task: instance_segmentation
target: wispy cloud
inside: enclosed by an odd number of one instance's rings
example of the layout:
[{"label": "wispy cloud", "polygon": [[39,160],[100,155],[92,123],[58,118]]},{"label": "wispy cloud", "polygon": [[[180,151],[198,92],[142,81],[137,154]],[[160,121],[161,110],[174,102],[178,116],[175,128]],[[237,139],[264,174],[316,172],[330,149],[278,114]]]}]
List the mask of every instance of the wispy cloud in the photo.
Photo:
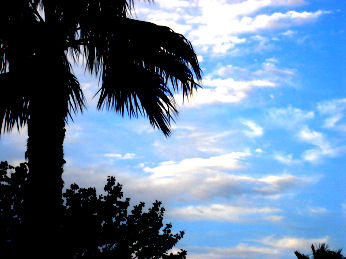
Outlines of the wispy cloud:
[{"label": "wispy cloud", "polygon": [[[278,219],[279,216],[271,215],[270,214],[280,212],[280,209],[269,207],[246,207],[234,206],[227,204],[210,204],[212,205],[200,206],[202,205],[194,206],[190,206],[175,208],[171,210],[169,214],[174,217],[190,221],[197,221],[201,220],[208,221],[240,222],[263,220],[268,220],[273,221],[273,219]],[[269,214],[270,216],[266,216]]]},{"label": "wispy cloud", "polygon": [[296,164],[300,162],[300,161],[293,158],[293,154],[275,154],[274,157],[274,159],[278,161],[283,164],[288,165]]},{"label": "wispy cloud", "polygon": [[193,158],[185,159],[179,162],[171,161],[162,162],[159,166],[152,168],[146,167],[143,171],[153,174],[150,176],[157,178],[171,177],[175,177],[181,174],[187,174],[191,173],[194,174],[197,172],[201,172],[212,169],[217,170],[240,170],[244,168],[239,161],[250,155],[249,153],[239,152],[234,152],[227,154],[205,158]]},{"label": "wispy cloud", "polygon": [[306,111],[290,106],[289,106],[285,108],[275,108],[269,109],[268,114],[267,113],[268,118],[267,120],[269,125],[274,126],[275,126],[286,129],[295,129],[295,130],[303,127],[307,121],[311,120],[315,117],[315,113],[312,111]]},{"label": "wispy cloud", "polygon": [[313,213],[314,214],[324,214],[328,212],[329,211],[325,208],[321,207],[312,207],[308,208],[309,212]]},{"label": "wispy cloud", "polygon": [[106,156],[104,157],[119,159],[119,160],[123,160],[134,159],[136,155],[137,154],[131,153],[127,153],[123,155],[118,153],[107,153],[103,155]]},{"label": "wispy cloud", "polygon": [[255,258],[261,258],[257,256],[264,256],[274,258],[272,257],[280,253],[279,249],[266,247],[255,246],[242,243],[238,245],[233,247],[196,247],[192,248],[193,252],[189,256],[190,258],[195,259],[204,259],[217,258],[221,259],[242,258],[252,258],[256,256]]},{"label": "wispy cloud", "polygon": [[312,242],[314,244],[325,243],[329,241],[329,237],[328,236],[317,238],[307,238],[287,236],[285,237],[277,238],[274,236],[267,236],[259,240],[255,240],[253,241],[260,244],[254,245],[247,243],[241,243],[236,246],[232,247],[191,247],[192,253],[190,258],[221,258],[225,259],[238,258],[282,258],[282,255],[286,255],[289,253],[293,254],[292,250],[301,249],[305,249],[311,246]]},{"label": "wispy cloud", "polygon": [[245,130],[244,133],[250,137],[258,137],[263,135],[263,128],[258,125],[255,123],[251,121],[246,121],[242,123],[247,126],[250,130]]},{"label": "wispy cloud", "polygon": [[305,127],[298,133],[298,137],[303,141],[313,145],[317,147],[316,148],[310,149],[305,151],[302,156],[304,160],[311,162],[316,162],[320,160],[323,156],[332,156],[336,154],[337,153],[337,149],[332,147],[330,143],[328,142],[323,134],[319,132],[311,130],[307,127]]},{"label": "wispy cloud", "polygon": [[[268,30],[287,29],[316,19],[327,12],[321,10],[311,11],[300,11],[291,10],[286,12],[260,13],[264,8],[273,7],[281,7],[294,8],[295,6],[304,4],[303,0],[249,0],[232,2],[219,0],[209,1],[158,0],[157,5],[150,9],[144,5],[140,5],[137,9],[137,13],[140,18],[160,24],[167,25],[178,32],[186,34],[191,41],[202,51],[217,54],[224,54],[235,47],[238,44],[243,44],[247,41],[246,36],[242,37],[241,35],[246,34],[257,33]],[[232,26],[223,26],[227,24]]]},{"label": "wispy cloud", "polygon": [[328,128],[333,128],[345,131],[346,130],[346,126],[344,125],[336,125],[343,119],[344,115],[344,112],[346,108],[346,98],[342,98],[344,99],[335,99],[322,102],[318,103],[317,108],[318,111],[323,115],[329,116],[325,119],[324,127]]},{"label": "wispy cloud", "polygon": [[[236,81],[232,78],[223,79],[221,78],[206,78],[202,81],[205,88],[198,90],[198,94],[190,98],[189,101],[184,103],[184,107],[196,107],[204,105],[223,104],[231,104],[238,103],[244,100],[254,89],[267,88],[272,88],[277,86],[275,83],[267,80]],[[176,95],[175,97],[179,103],[183,103],[183,95]]]},{"label": "wispy cloud", "polygon": [[310,247],[311,245],[312,244],[327,243],[329,239],[329,237],[328,236],[319,238],[309,239],[294,237],[288,237],[276,238],[273,236],[270,236],[263,238],[260,242],[265,245],[268,245],[276,248],[283,249],[302,249]]}]

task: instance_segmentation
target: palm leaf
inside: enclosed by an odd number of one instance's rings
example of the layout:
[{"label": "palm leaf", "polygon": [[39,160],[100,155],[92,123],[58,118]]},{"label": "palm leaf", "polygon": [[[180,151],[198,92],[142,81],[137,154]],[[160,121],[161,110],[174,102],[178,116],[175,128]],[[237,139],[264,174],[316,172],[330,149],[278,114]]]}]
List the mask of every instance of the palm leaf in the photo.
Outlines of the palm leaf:
[{"label": "palm leaf", "polygon": [[98,108],[112,108],[124,115],[125,108],[130,116],[142,114],[147,115],[152,125],[162,130],[165,135],[169,134],[170,121],[178,114],[172,92],[182,90],[184,96],[189,97],[199,86],[195,79],[201,79],[201,74],[196,55],[189,41],[182,35],[174,32],[167,27],[159,26],[149,22],[137,21],[130,19],[121,19],[113,23],[114,28],[108,34],[107,39],[102,44],[101,50],[106,54],[101,55],[103,63],[102,72],[102,83]]},{"label": "palm leaf", "polygon": [[29,98],[22,95],[18,88],[13,87],[17,85],[21,85],[20,79],[21,75],[14,73],[4,73],[0,75],[0,88],[2,92],[0,96],[0,135],[2,131],[11,131],[16,125],[18,129],[23,126],[28,122],[29,116],[28,108],[29,104]]}]

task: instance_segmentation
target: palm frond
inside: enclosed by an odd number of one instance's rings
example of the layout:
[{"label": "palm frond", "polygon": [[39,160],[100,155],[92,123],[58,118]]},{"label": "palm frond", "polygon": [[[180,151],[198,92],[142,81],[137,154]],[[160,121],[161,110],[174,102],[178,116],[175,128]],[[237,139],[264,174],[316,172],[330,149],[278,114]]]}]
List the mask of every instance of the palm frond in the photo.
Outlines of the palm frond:
[{"label": "palm frond", "polygon": [[18,75],[11,73],[4,73],[0,75],[0,87],[1,91],[0,98],[0,134],[5,131],[11,131],[16,125],[17,129],[22,127],[28,122],[29,116],[28,105],[29,107],[29,99],[27,96],[23,96],[19,90],[18,92],[18,88],[12,87],[21,83],[18,79],[20,75]]},{"label": "palm frond", "polygon": [[174,117],[177,113],[172,93],[169,88],[165,85],[163,78],[158,75],[147,70],[137,64],[124,64],[115,65],[106,69],[103,74],[103,83],[100,91],[100,95],[98,103],[98,109],[105,107],[108,109],[113,109],[123,115],[126,111],[130,117],[136,117],[140,114],[143,115],[147,115],[151,124],[155,127],[159,128],[165,135],[169,135],[170,131],[169,127],[172,120],[174,121]]},{"label": "palm frond", "polygon": [[102,83],[98,108],[112,108],[124,115],[125,108],[130,116],[136,116],[141,113],[148,116],[151,123],[162,130],[165,135],[169,134],[170,121],[177,115],[176,104],[173,97],[173,92],[182,90],[183,96],[188,97],[200,86],[196,81],[201,79],[201,72],[196,55],[189,41],[182,35],[174,32],[167,27],[159,26],[149,22],[138,21],[126,18],[119,20],[113,24],[114,28],[108,34],[108,41],[103,42],[104,46],[101,50],[105,53],[102,57]]},{"label": "palm frond", "polygon": [[85,107],[85,98],[82,90],[80,86],[79,82],[75,76],[70,70],[71,69],[65,69],[64,72],[64,84],[65,94],[64,94],[68,99],[68,113],[71,119],[73,119],[71,112],[71,111],[76,114],[78,111],[82,112]]}]

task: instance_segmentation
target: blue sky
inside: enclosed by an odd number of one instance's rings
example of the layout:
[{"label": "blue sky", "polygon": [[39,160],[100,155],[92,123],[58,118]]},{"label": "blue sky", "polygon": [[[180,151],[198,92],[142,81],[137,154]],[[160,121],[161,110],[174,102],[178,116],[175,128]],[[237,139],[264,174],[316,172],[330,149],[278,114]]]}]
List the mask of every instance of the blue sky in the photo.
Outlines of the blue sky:
[{"label": "blue sky", "polygon": [[[327,242],[334,249],[345,248],[346,210],[345,189],[346,127],[345,57],[345,1],[341,0],[167,0],[157,0],[155,4],[140,2],[135,5],[134,17],[169,26],[192,41],[200,60],[204,75],[203,88],[198,90],[189,102],[179,105],[180,112],[169,138],[151,127],[145,118],[130,120],[110,111],[96,111],[95,106],[96,98],[92,98],[97,89],[97,80],[84,74],[81,67],[74,68],[88,99],[88,109],[69,123],[65,145],[66,163],[64,177],[66,185],[76,182],[83,186],[96,186],[101,190],[108,175],[113,175],[124,185],[125,195],[133,198],[132,202],[162,200],[166,209],[167,222],[172,222],[175,230],[185,230],[186,235],[177,247],[188,250],[188,258],[295,258],[292,252],[296,249],[307,251],[311,243]],[[0,137],[0,159],[16,163],[24,160],[26,133],[25,129]],[[182,97],[178,92],[175,99],[180,103]]]}]

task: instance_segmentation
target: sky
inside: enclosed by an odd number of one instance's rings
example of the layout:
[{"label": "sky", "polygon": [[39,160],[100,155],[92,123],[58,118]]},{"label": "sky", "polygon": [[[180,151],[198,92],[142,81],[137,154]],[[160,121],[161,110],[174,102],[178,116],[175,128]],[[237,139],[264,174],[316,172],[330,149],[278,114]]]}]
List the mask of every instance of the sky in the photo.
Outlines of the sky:
[{"label": "sky", "polygon": [[[110,111],[97,111],[95,94],[98,88],[98,81],[85,73],[81,66],[74,66],[74,70],[80,81],[88,101],[87,110],[68,122],[65,144],[66,163],[64,177],[66,187],[74,182],[84,187],[95,186],[100,193],[108,175],[114,176],[123,186],[126,197],[131,197],[134,204],[144,200],[148,206],[155,200],[161,200],[166,210],[166,222],[172,222],[174,231],[184,230],[186,234],[176,247],[188,250],[188,258],[295,258],[293,250],[308,252],[311,243],[327,242],[332,249],[346,248],[346,176],[346,127],[345,34],[345,0],[156,0],[154,4],[141,1],[135,2],[134,18],[168,26],[187,37],[192,43],[197,53],[203,72],[202,86],[189,101],[182,103],[181,92],[174,95],[179,104],[179,115],[168,138],[152,127],[146,118],[130,119]],[[24,160],[26,128],[4,134],[0,139],[0,159],[16,164]]]}]

